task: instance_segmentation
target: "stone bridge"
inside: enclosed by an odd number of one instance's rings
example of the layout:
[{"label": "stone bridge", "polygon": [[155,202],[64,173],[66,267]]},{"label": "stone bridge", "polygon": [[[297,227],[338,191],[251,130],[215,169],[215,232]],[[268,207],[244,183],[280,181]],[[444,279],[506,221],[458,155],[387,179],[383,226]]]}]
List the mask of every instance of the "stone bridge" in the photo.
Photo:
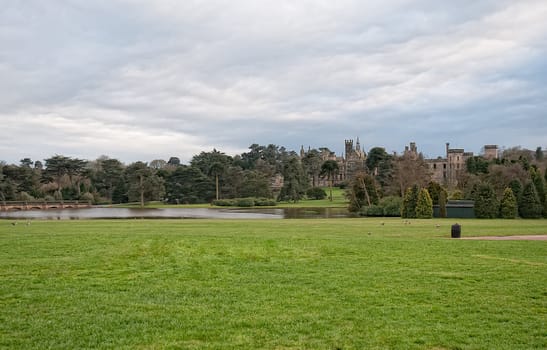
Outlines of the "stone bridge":
[{"label": "stone bridge", "polygon": [[0,211],[30,210],[62,209],[75,208],[91,208],[91,202],[69,201],[49,202],[43,201],[39,202],[21,201],[11,201],[7,202],[0,202]]}]

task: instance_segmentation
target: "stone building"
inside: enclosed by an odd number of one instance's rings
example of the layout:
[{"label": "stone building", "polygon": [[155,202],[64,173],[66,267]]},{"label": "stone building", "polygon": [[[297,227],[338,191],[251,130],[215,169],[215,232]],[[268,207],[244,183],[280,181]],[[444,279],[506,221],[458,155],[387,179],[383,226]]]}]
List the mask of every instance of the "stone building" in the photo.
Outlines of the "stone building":
[{"label": "stone building", "polygon": [[[329,160],[333,160],[337,162],[339,170],[334,179],[334,183],[338,184],[344,181],[352,178],[356,174],[361,171],[365,171],[366,152],[361,147],[359,138],[357,138],[354,147],[354,141],[349,139],[345,141],[344,155],[338,156],[327,148],[320,148],[319,150],[322,162]],[[314,181],[319,186],[328,186],[329,184],[326,177],[322,177]],[[310,150],[309,146],[307,153],[302,145],[300,152],[300,158],[303,159]]]},{"label": "stone building", "polygon": [[353,140],[345,140],[345,153],[343,158],[339,164],[340,170],[341,168],[342,181],[353,178],[356,174],[360,172],[365,171],[366,165],[365,167],[366,155],[364,149],[361,149],[359,138],[357,137],[355,147],[353,145]]},{"label": "stone building", "polygon": [[488,160],[498,159],[499,157],[499,152],[498,145],[485,145],[484,148],[483,157]]},{"label": "stone building", "polygon": [[[432,180],[451,189],[456,187],[461,176],[467,172],[466,163],[468,159],[474,156],[473,152],[467,152],[463,149],[451,149],[449,143],[446,143],[446,153],[445,158],[441,157],[434,159],[425,159],[428,165],[432,175]],[[498,145],[484,145],[484,159],[498,159]]]}]

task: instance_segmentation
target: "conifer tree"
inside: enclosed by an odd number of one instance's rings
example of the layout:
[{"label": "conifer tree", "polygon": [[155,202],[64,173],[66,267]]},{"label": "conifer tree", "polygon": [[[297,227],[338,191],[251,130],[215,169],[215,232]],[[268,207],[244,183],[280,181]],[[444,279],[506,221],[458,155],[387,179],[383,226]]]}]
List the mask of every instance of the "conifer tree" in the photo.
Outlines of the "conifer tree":
[{"label": "conifer tree", "polygon": [[440,192],[439,197],[439,216],[442,218],[446,218],[447,216],[446,203],[447,205],[447,193],[444,189]]},{"label": "conifer tree", "polygon": [[487,183],[481,183],[476,185],[473,192],[474,206],[475,216],[478,218],[494,218],[498,216],[499,204],[497,200],[495,192],[491,184]]},{"label": "conifer tree", "polygon": [[505,188],[502,200],[501,199],[500,209],[501,217],[505,219],[512,219],[516,218],[518,214],[518,210],[517,201],[514,195],[512,190],[508,187],[509,188]]},{"label": "conifer tree", "polygon": [[420,190],[417,201],[416,210],[416,218],[427,219],[433,217],[433,213],[432,200],[427,189],[424,188]]},{"label": "conifer tree", "polygon": [[538,196],[542,205],[544,204],[545,200],[545,182],[539,170],[537,169],[531,168],[530,172],[531,174],[531,178],[533,182]]},{"label": "conifer tree", "polygon": [[415,185],[406,189],[402,208],[401,216],[404,218],[416,218],[416,207],[418,198],[419,190],[417,185]]},{"label": "conifer tree", "polygon": [[517,177],[509,182],[509,189],[510,187],[517,201],[518,201],[522,193],[522,191],[523,187],[521,182]]},{"label": "conifer tree", "polygon": [[534,184],[530,181],[524,188],[518,207],[521,218],[540,218],[542,215],[543,209],[535,188]]}]

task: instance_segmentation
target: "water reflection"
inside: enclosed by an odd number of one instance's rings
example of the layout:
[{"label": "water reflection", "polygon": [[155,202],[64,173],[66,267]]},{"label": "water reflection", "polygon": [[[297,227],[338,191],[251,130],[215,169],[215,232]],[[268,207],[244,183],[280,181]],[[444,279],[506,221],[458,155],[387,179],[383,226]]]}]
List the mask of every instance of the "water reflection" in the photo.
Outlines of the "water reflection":
[{"label": "water reflection", "polygon": [[53,220],[98,219],[119,219],[142,218],[171,219],[287,219],[310,218],[336,218],[349,217],[350,215],[346,208],[319,208],[255,209],[224,209],[202,208],[169,208],[153,209],[147,208],[143,209],[137,208],[116,208],[94,207],[95,208],[77,209],[61,209],[17,211],[0,212],[0,218],[11,219],[48,219]]}]

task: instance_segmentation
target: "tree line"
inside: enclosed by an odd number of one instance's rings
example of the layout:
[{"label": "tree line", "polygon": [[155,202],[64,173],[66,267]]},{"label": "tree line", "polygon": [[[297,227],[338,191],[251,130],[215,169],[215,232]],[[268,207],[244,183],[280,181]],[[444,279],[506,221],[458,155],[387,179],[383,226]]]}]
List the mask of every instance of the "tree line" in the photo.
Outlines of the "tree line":
[{"label": "tree line", "polygon": [[427,163],[421,154],[388,154],[383,147],[372,147],[364,161],[350,179],[339,180],[343,165],[339,160],[325,159],[324,154],[332,153],[326,148],[311,149],[302,156],[281,146],[252,144],[243,154],[231,156],[215,149],[197,154],[186,164],[182,164],[178,157],[172,157],[167,160],[156,159],[148,163],[140,161],[126,165],[119,160],[103,156],[91,161],[59,155],[35,162],[28,158],[22,159],[19,164],[0,163],[0,201],[23,201],[44,200],[48,201],[79,200],[97,203],[117,203],[163,201],[176,204],[209,203],[223,199],[244,198],[262,198],[286,201],[296,201],[306,198],[322,198],[324,191],[317,187],[321,184],[345,188],[350,210],[366,215],[415,217],[429,215],[429,207],[433,205],[443,206],[448,199],[470,199],[476,202],[476,216],[483,217],[511,216],[534,217],[546,215],[546,162],[541,147],[534,151],[515,147],[505,150],[499,159],[488,160],[478,156],[467,159],[465,171],[458,176],[456,188],[433,182]]},{"label": "tree line", "polygon": [[[401,216],[405,218],[432,218],[434,205],[439,206],[439,216],[446,217],[447,200],[473,200],[475,216],[479,218],[514,218],[519,216],[525,218],[534,218],[547,217],[547,161],[540,146],[534,151],[515,147],[505,150],[499,158],[488,159],[478,156],[468,158],[465,165],[465,171],[458,173],[456,185],[452,187],[432,181],[431,173],[422,155],[405,154],[401,156],[390,156],[381,149],[372,149],[367,160],[367,169],[349,182],[348,194],[350,210],[369,216]],[[373,160],[375,154],[378,161]]]}]

